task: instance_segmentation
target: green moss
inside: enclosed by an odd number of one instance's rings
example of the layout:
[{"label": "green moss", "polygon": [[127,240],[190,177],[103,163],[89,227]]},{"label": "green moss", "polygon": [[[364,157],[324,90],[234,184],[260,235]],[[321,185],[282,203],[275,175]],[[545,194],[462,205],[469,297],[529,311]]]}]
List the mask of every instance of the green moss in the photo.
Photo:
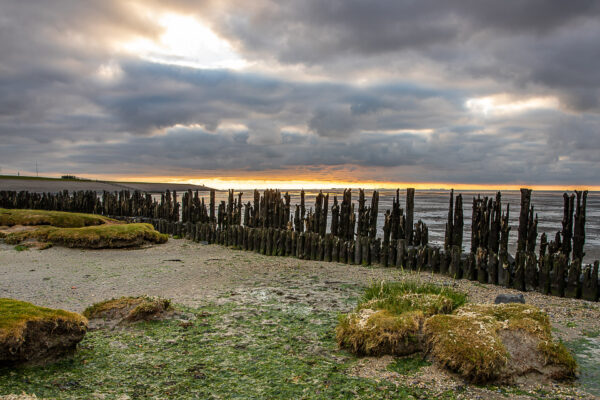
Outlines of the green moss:
[{"label": "green moss", "polygon": [[553,340],[550,320],[546,313],[534,306],[512,303],[495,305],[489,304],[468,304],[460,308],[452,315],[437,315],[425,321],[424,330],[432,355],[443,365],[458,372],[466,378],[476,382],[482,382],[493,379],[507,361],[509,356],[501,341],[499,334],[499,330],[522,331],[538,340],[538,349],[544,358],[544,364],[560,367],[551,378],[562,379],[574,377],[577,371],[576,361],[563,344]]},{"label": "green moss", "polygon": [[14,247],[15,250],[19,252],[28,250],[30,249],[26,246],[22,245],[18,245]]},{"label": "green moss", "polygon": [[13,341],[19,343],[22,339],[22,334],[28,322],[35,321],[56,321],[60,320],[64,322],[68,325],[76,325],[87,324],[86,318],[76,313],[62,310],[40,307],[27,302],[5,298],[0,298],[0,341]]},{"label": "green moss", "polygon": [[90,226],[79,228],[59,228],[47,226],[43,226],[31,231],[27,231],[17,232],[6,235],[5,240],[7,244],[16,244],[28,239],[34,239],[43,242],[48,242],[69,247],[92,248],[113,248],[133,246],[142,244],[143,242],[160,243],[165,243],[168,239],[168,235],[161,234],[154,229],[151,224],[133,223],[135,224],[110,224],[95,226]]},{"label": "green moss", "polygon": [[0,226],[29,225],[48,225],[67,228],[74,227],[82,227],[96,225],[101,225],[107,223],[118,223],[118,221],[99,215],[80,213],[76,213],[57,211],[34,210],[26,209],[8,209],[0,208]]},{"label": "green moss", "polygon": [[508,354],[497,334],[500,324],[491,316],[457,315],[435,315],[427,320],[423,326],[431,353],[439,363],[448,368],[459,373],[465,378],[474,382],[484,382],[494,378],[502,367],[507,363]]},{"label": "green moss", "polygon": [[546,356],[546,364],[552,364],[564,367],[560,371],[553,376],[553,378],[558,380],[567,379],[575,377],[578,371],[578,366],[574,357],[566,347],[562,341],[554,341],[550,338],[547,340],[541,341],[538,348]]}]

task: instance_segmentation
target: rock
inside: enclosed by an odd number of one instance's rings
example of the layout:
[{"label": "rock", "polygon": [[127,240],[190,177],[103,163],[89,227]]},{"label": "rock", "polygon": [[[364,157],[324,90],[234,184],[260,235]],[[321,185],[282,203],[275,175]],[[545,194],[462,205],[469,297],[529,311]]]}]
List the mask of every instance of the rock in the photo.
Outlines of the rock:
[{"label": "rock", "polygon": [[523,294],[509,294],[503,293],[505,294],[499,294],[495,299],[494,303],[497,304],[518,303],[526,304],[525,303],[525,299]]},{"label": "rock", "polygon": [[30,303],[11,299],[0,299],[0,365],[12,365],[21,364],[38,365],[50,362],[73,353],[87,331],[88,320],[79,314],[62,310],[52,309],[36,306]]}]

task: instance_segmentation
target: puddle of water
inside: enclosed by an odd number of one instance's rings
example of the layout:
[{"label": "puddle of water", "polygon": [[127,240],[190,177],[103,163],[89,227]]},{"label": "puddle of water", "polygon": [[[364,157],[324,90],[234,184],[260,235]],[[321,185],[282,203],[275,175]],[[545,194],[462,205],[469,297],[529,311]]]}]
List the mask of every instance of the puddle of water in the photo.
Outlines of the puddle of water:
[{"label": "puddle of water", "polygon": [[600,337],[593,338],[584,338],[566,343],[567,347],[573,352],[580,368],[580,372],[579,383],[585,390],[594,395],[600,396]]}]

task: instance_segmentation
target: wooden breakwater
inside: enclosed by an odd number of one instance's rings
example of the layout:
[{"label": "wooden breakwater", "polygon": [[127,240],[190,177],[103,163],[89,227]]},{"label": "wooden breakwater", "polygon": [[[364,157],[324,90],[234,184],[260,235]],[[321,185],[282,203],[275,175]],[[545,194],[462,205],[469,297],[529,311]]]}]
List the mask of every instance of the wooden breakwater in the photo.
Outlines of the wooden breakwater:
[{"label": "wooden breakwater", "polygon": [[307,209],[304,192],[300,192],[300,201],[293,211],[289,194],[277,190],[253,191],[253,202],[242,203],[242,194],[229,190],[227,201],[216,204],[214,189],[208,203],[190,190],[183,194],[180,206],[176,192],[165,192],[159,201],[144,193],[124,191],[99,195],[94,192],[44,194],[0,191],[0,208],[33,208],[96,213],[114,217],[151,223],[158,231],[202,242],[213,243],[268,255],[291,256],[303,259],[367,265],[371,264],[440,273],[459,279],[468,279],[523,290],[533,290],[546,294],[598,301],[600,294],[598,278],[599,262],[583,266],[587,191],[565,194],[562,225],[550,242],[544,233],[537,239],[538,218],[531,203],[531,190],[522,188],[516,254],[508,253],[509,223],[509,205],[503,210],[500,192],[493,198],[473,197],[470,252],[464,252],[462,248],[464,231],[462,195],[450,194],[444,246],[440,248],[428,245],[428,226],[420,220],[414,223],[414,189],[407,189],[404,209],[398,189],[391,208],[384,213],[383,238],[377,237],[377,218],[379,207],[379,193],[375,190],[368,205],[363,189],[358,192],[357,210],[352,200],[352,191],[348,189],[338,198],[333,196],[331,208],[328,194],[318,193],[314,206]]}]

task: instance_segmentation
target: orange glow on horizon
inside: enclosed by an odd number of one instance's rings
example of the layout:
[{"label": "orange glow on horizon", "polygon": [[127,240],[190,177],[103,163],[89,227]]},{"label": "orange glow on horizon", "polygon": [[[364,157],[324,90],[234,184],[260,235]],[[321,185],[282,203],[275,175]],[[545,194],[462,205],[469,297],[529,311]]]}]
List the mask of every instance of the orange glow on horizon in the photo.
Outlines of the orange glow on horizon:
[{"label": "orange glow on horizon", "polygon": [[268,188],[283,189],[328,189],[337,188],[392,189],[412,187],[418,190],[448,190],[452,189],[459,190],[480,190],[484,191],[497,190],[518,190],[525,187],[535,190],[552,191],[579,190],[600,191],[600,186],[588,185],[530,185],[525,183],[489,184],[477,184],[449,182],[400,182],[365,180],[358,180],[354,181],[344,180],[279,179],[275,178],[251,178],[245,179],[237,177],[225,177],[211,178],[154,176],[152,177],[121,177],[114,180],[125,182],[155,182],[202,185],[221,190],[232,189],[264,189]]}]

